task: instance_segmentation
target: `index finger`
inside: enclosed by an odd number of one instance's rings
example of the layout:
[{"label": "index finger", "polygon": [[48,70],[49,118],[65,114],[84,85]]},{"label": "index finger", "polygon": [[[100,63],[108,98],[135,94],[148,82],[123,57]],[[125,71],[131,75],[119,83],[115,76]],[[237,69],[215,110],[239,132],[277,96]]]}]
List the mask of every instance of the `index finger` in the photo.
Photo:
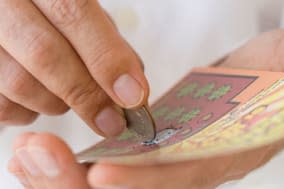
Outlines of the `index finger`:
[{"label": "index finger", "polygon": [[149,87],[141,66],[141,62],[139,58],[121,36],[102,8],[96,0],[54,0],[50,1],[32,0],[47,17],[50,21],[58,30],[62,32],[79,54],[86,65],[92,76],[110,97],[118,104],[123,107],[130,108],[136,107],[147,103],[147,99],[149,94]]}]

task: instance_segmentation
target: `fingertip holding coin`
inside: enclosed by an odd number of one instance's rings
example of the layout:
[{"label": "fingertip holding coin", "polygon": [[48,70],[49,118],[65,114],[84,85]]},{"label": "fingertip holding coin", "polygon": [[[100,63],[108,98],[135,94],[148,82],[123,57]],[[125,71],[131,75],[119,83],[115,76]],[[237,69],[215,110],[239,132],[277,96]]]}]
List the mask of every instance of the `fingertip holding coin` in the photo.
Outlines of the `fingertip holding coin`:
[{"label": "fingertip holding coin", "polygon": [[[137,134],[132,136],[137,136],[137,140],[139,140],[141,144],[147,144],[151,142],[151,141],[155,141],[156,135],[156,125],[153,117],[148,107],[146,106],[141,106],[143,107],[132,109],[123,109],[123,112],[126,120],[127,126],[127,130],[132,133],[136,133]],[[94,146],[94,148],[91,147],[81,152],[76,154],[77,160],[78,162],[83,163],[93,163],[94,157],[88,157],[93,155],[92,151],[98,150]],[[124,134],[123,132],[122,135]]]}]

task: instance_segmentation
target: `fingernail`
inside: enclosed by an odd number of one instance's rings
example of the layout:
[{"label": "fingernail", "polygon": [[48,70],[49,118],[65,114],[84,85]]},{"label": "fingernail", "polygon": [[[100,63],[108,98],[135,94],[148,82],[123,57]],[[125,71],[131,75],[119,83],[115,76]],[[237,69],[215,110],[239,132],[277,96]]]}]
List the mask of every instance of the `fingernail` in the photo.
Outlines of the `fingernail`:
[{"label": "fingernail", "polygon": [[44,175],[50,178],[53,178],[59,176],[60,172],[60,171],[57,160],[55,158],[51,153],[44,149],[40,147],[30,147],[29,146],[28,151],[32,159],[39,168]]},{"label": "fingernail", "polygon": [[31,185],[26,176],[22,173],[14,173],[14,175],[18,180],[24,187],[30,187]]},{"label": "fingernail", "polygon": [[124,130],[126,126],[126,122],[122,115],[112,107],[107,107],[101,111],[96,117],[95,122],[97,126],[105,135],[110,136],[115,136],[119,134]]},{"label": "fingernail", "polygon": [[16,156],[18,160],[19,160],[21,165],[30,175],[34,176],[38,176],[40,173],[40,171],[36,165],[33,161],[26,149],[27,148],[21,148],[16,151]]},{"label": "fingernail", "polygon": [[114,91],[116,94],[125,105],[127,108],[136,106],[136,105],[140,104],[144,97],[144,91],[142,87],[140,85],[134,78],[127,74],[123,74],[116,80],[113,87]]}]

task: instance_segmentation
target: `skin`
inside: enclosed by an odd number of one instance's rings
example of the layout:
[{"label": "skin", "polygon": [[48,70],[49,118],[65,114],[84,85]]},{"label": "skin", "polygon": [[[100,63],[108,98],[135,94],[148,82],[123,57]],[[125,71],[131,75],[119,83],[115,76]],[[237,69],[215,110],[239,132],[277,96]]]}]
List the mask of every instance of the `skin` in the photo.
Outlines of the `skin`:
[{"label": "skin", "polygon": [[[14,150],[15,154],[9,164],[9,171],[19,177],[24,184],[26,189],[45,189],[49,188],[72,189],[106,188],[110,189],[117,188],[142,189],[146,187],[148,189],[154,189],[158,188],[169,189],[174,188],[185,189],[190,188],[195,189],[212,189],[228,180],[240,178],[267,162],[284,147],[284,141],[279,141],[273,144],[252,150],[218,157],[168,164],[148,166],[123,166],[99,163],[88,167],[76,163],[74,156],[65,143],[54,135],[43,133],[27,133],[18,137],[14,143]],[[229,57],[215,66],[264,70],[277,71],[283,71],[284,59],[284,30],[277,30],[260,35],[229,55]],[[56,177],[48,177],[42,172],[36,176],[32,176],[23,164],[19,155],[19,151],[33,149],[35,147],[49,152],[57,163],[60,171]]]},{"label": "skin", "polygon": [[[144,75],[140,59],[120,35],[108,16],[100,6],[96,0],[53,0],[49,1],[37,0],[30,1],[14,0],[3,0],[0,5],[1,16],[0,21],[1,26],[0,33],[0,125],[21,125],[28,124],[34,121],[38,114],[56,115],[65,113],[69,108],[73,109],[87,124],[99,134],[105,136],[112,136],[119,133],[118,129],[111,132],[103,132],[103,129],[99,128],[95,119],[104,108],[111,107],[119,116],[121,111],[118,107],[131,108],[146,104],[149,91],[147,81]],[[138,86],[130,89],[128,83],[114,85],[122,75],[126,75]],[[137,98],[122,98],[117,88],[121,91],[129,91]]]}]

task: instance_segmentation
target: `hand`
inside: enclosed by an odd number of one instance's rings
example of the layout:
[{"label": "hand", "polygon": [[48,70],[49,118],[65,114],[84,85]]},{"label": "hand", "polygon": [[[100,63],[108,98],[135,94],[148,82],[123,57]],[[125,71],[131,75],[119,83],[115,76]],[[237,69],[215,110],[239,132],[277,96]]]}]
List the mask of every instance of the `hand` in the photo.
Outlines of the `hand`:
[{"label": "hand", "polygon": [[120,133],[125,128],[125,121],[119,109],[115,104],[127,108],[135,107],[146,103],[148,95],[148,85],[143,72],[140,59],[120,35],[110,19],[105,13],[96,0],[51,0],[47,1],[39,0],[28,1],[16,0],[3,0],[0,5],[1,16],[0,21],[0,103],[0,125],[7,125],[26,124],[32,122],[36,117],[38,113],[52,115],[62,114],[71,108],[91,127],[101,135],[110,136]]},{"label": "hand", "polygon": [[32,133],[27,133],[18,137],[14,143],[14,151],[16,155],[9,161],[9,171],[16,176],[26,189],[89,189],[93,188],[104,189],[145,189],[155,189],[159,188],[164,189],[170,189],[174,188],[181,189],[186,189],[190,188],[197,189],[211,189],[228,180],[239,178],[266,162],[277,152],[283,147],[283,141],[275,144],[246,152],[234,154],[216,158],[211,158],[177,163],[149,166],[122,166],[106,164],[97,164],[92,166],[87,174],[88,167],[77,163],[71,151],[63,141],[53,135],[45,133],[38,134]]},{"label": "hand", "polygon": [[[284,140],[279,142],[249,151],[218,157],[169,164],[148,166],[122,166],[100,163],[95,165],[88,171],[86,167],[75,162],[75,158],[65,144],[57,138],[49,134],[40,134],[28,133],[19,137],[15,142],[14,148],[15,152],[15,157],[9,162],[9,170],[17,176],[27,189],[45,189],[49,188],[60,189],[77,189],[102,188],[157,189],[155,188],[168,189],[176,188],[181,189],[195,188],[202,189],[212,189],[224,182],[232,179],[241,178],[252,170],[260,166],[266,162],[284,147]],[[284,30],[279,30],[263,34],[245,45],[231,54],[225,61],[220,63],[220,66],[281,71],[284,64],[283,51],[284,53]]]}]

